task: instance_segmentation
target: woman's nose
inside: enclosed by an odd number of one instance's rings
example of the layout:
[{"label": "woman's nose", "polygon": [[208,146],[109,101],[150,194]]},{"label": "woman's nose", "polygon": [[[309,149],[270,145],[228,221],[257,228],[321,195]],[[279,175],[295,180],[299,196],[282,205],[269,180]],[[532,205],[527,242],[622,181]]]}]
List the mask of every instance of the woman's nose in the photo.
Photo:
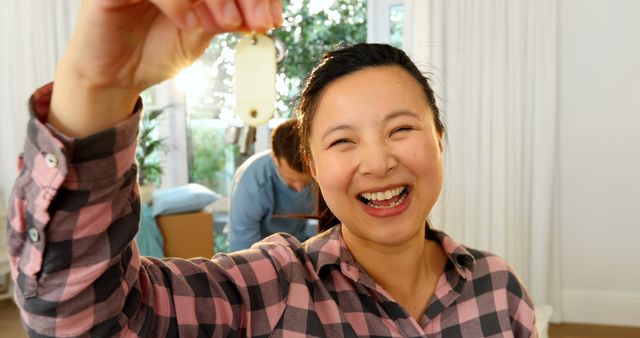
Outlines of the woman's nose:
[{"label": "woman's nose", "polygon": [[370,176],[379,177],[383,177],[389,174],[393,169],[397,167],[397,161],[391,149],[385,143],[375,143],[368,145],[361,145],[359,170],[360,174]]}]

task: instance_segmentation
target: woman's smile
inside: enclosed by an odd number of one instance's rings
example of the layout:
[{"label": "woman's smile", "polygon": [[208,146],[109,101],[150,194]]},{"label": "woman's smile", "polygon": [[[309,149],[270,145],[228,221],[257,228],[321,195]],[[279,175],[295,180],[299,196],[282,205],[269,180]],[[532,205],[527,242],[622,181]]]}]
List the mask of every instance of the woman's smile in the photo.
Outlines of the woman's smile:
[{"label": "woman's smile", "polygon": [[360,202],[361,208],[368,214],[375,217],[390,217],[398,215],[407,209],[411,202],[411,191],[408,186],[397,186],[397,187],[360,193],[357,198]]}]

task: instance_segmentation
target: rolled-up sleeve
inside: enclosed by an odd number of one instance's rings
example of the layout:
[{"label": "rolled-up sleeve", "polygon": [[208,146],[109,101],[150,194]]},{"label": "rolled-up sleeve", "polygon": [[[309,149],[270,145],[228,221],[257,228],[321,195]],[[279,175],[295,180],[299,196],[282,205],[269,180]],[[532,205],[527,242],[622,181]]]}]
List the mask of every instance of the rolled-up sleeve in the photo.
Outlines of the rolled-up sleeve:
[{"label": "rolled-up sleeve", "polygon": [[72,336],[95,330],[95,325],[114,317],[115,306],[108,309],[98,305],[104,303],[122,304],[137,275],[140,260],[131,242],[138,229],[139,207],[134,158],[138,125],[142,108],[139,101],[130,118],[109,129],[85,138],[73,139],[66,137],[46,123],[52,88],[51,84],[37,90],[30,100],[31,119],[28,124],[27,139],[19,162],[20,172],[12,193],[9,215],[9,251],[13,278],[16,282],[16,299],[21,307],[23,319],[31,334],[59,335]]},{"label": "rolled-up sleeve", "polygon": [[[27,333],[35,337],[176,337],[268,335],[281,314],[285,303],[280,273],[285,270],[279,260],[261,250],[254,250],[238,256],[219,255],[214,258],[178,259],[161,260],[140,256],[134,238],[138,229],[140,208],[135,151],[142,106],[139,100],[128,119],[109,129],[81,139],[68,138],[46,123],[52,89],[51,83],[35,92],[31,100],[31,113],[26,144],[20,160],[20,173],[11,195],[9,238],[9,253],[16,298]],[[264,309],[264,298],[273,299],[268,308]]]}]

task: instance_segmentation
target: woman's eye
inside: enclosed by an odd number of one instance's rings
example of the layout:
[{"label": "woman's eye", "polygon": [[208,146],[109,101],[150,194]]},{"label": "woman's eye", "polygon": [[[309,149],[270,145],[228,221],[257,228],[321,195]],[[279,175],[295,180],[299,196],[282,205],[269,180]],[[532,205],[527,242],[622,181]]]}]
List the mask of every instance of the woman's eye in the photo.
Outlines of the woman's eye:
[{"label": "woman's eye", "polygon": [[404,126],[396,128],[391,132],[392,135],[397,133],[398,132],[403,132],[412,130],[414,129],[410,126]]},{"label": "woman's eye", "polygon": [[334,141],[330,143],[329,148],[333,147],[334,146],[342,144],[350,143],[352,142],[348,139],[344,138],[343,139],[339,139]]}]

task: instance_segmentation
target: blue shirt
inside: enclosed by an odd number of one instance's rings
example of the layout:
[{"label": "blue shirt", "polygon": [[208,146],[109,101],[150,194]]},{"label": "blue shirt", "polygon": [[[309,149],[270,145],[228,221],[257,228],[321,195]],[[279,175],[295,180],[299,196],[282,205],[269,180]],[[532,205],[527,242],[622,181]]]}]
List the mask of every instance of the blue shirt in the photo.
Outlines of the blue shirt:
[{"label": "blue shirt", "polygon": [[306,220],[302,219],[272,217],[276,215],[297,214],[313,214],[315,207],[313,190],[308,186],[301,192],[297,192],[289,187],[281,176],[272,158],[270,150],[253,155],[239,167],[234,177],[231,191],[228,230],[228,239],[230,252],[248,248],[254,243],[272,234],[279,232],[286,232],[303,241],[309,237],[306,231]]}]

